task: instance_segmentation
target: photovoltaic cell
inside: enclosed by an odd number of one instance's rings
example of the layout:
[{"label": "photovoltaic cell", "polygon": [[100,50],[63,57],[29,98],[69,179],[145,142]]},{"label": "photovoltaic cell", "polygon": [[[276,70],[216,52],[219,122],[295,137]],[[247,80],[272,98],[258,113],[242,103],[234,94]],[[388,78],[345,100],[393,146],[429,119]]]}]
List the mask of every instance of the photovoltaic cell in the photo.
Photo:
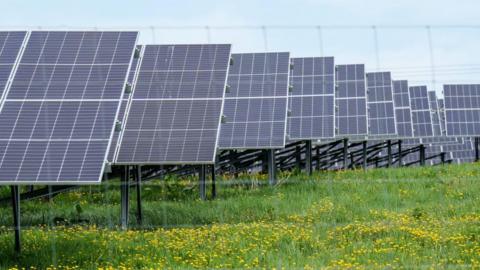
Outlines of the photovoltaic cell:
[{"label": "photovoltaic cell", "polygon": [[433,132],[434,136],[440,136],[442,135],[440,123],[439,107],[437,101],[437,99],[435,91],[428,91],[428,96],[431,112]]},{"label": "photovoltaic cell", "polygon": [[227,44],[203,44],[198,45],[144,45],[143,53],[134,83],[134,89],[129,101],[127,119],[121,134],[120,144],[115,163],[120,164],[204,164],[213,162],[216,151],[220,120],[230,57],[231,46]]},{"label": "photovoltaic cell", "polygon": [[395,114],[393,101],[392,82],[390,72],[374,72],[366,74],[367,82],[367,98],[368,120],[369,125],[368,127],[369,137],[379,137],[383,138],[394,137],[397,135]]},{"label": "photovoltaic cell", "polygon": [[464,84],[462,85],[444,85],[444,98],[446,122],[446,130],[447,136],[475,136],[480,135],[480,84]]},{"label": "photovoltaic cell", "polygon": [[433,136],[433,129],[431,117],[431,113],[428,99],[427,88],[426,86],[411,86],[409,88],[411,109],[412,117],[413,131],[414,137],[429,137]]},{"label": "photovoltaic cell", "polygon": [[338,65],[336,68],[336,78],[337,88],[335,97],[335,101],[337,109],[335,117],[336,121],[335,124],[337,137],[364,137],[368,134],[367,119],[366,89],[365,78],[365,69],[363,64],[355,64],[353,65]]},{"label": "photovoltaic cell", "polygon": [[31,184],[98,183],[101,179],[115,122],[122,96],[138,32],[126,32],[34,31],[30,35],[11,85],[7,91],[7,96],[0,113],[0,124],[3,128],[0,134],[0,181],[4,184],[9,182]]},{"label": "photovoltaic cell", "polygon": [[395,80],[391,83],[393,84],[393,88],[395,112],[397,129],[398,135],[401,138],[409,138],[413,136],[412,116],[410,106],[410,97],[408,85],[408,81],[404,80]]},{"label": "photovoltaic cell", "polygon": [[290,62],[289,52],[280,52],[278,53],[262,53],[232,54],[233,63],[228,76],[228,83],[230,90],[225,97],[224,114],[226,121],[221,124],[221,133],[219,143],[221,149],[254,149],[283,148],[285,144],[287,108]]},{"label": "photovoltaic cell", "polygon": [[288,136],[290,140],[313,139],[322,139],[335,138],[334,118],[335,108],[334,104],[335,88],[335,70],[333,57],[313,57],[311,58],[291,58],[294,68],[291,72],[290,81],[292,88],[288,99],[290,115],[288,117]]},{"label": "photovoltaic cell", "polygon": [[18,59],[25,38],[28,32],[22,31],[0,31],[0,101],[3,96],[5,92],[5,88],[7,87],[7,83],[13,74],[14,67]]}]

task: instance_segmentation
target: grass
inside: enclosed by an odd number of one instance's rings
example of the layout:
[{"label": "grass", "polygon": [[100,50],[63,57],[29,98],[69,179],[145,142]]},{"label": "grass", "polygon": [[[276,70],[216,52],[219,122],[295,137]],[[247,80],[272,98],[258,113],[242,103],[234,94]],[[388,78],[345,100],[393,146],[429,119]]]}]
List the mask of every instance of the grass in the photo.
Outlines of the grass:
[{"label": "grass", "polygon": [[[96,187],[90,187],[57,196],[51,202],[36,200],[22,203],[23,253],[17,258],[13,252],[11,206],[0,207],[0,268],[74,269],[163,268],[304,268],[308,269],[329,268],[480,268],[480,167],[476,164],[417,168],[385,169],[362,171],[317,172],[310,177],[300,173],[282,173],[279,185],[272,187],[266,186],[265,175],[241,176],[237,179],[219,179],[219,198],[204,202],[199,200],[195,180],[169,178],[146,183],[142,189],[144,226],[137,226],[135,220],[135,191],[131,195],[130,231],[119,230],[120,199],[118,182]],[[0,194],[8,194],[8,189],[2,188]]]}]

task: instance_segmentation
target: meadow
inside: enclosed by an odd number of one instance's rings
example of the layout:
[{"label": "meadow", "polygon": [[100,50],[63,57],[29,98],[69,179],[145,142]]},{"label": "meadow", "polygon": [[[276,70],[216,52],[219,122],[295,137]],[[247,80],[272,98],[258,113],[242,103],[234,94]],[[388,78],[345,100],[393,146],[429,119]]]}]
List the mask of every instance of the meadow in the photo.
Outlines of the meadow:
[{"label": "meadow", "polygon": [[[191,269],[200,268],[325,269],[446,268],[480,268],[480,164],[467,164],[417,168],[402,168],[323,172],[315,172],[311,177],[296,171],[281,173],[278,185],[269,187],[265,175],[241,175],[235,179],[223,175],[218,181],[218,198],[204,202],[198,199],[198,187],[195,179],[170,177],[145,183],[142,188],[144,222],[141,226],[135,224],[135,192],[131,192],[130,229],[124,232],[118,227],[120,216],[120,189],[117,181],[111,181],[101,186],[86,187],[57,196],[50,200],[37,200],[22,202],[22,255],[16,256],[13,251],[12,216],[10,205],[0,205],[0,269]],[[5,196],[10,190],[0,187],[0,195]]]}]

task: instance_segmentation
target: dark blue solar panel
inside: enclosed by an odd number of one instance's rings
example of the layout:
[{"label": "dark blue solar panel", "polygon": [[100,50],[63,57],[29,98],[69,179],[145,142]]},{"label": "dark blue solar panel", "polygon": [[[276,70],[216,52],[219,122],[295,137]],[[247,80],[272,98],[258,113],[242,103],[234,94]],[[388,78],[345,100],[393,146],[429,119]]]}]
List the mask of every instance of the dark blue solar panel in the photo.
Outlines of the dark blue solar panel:
[{"label": "dark blue solar panel", "polygon": [[126,82],[127,74],[137,37],[138,32],[65,32],[61,31],[49,32],[33,31],[30,36],[19,64],[17,72],[8,91],[7,97],[0,113],[0,123],[4,128],[0,133],[0,181],[7,183],[11,182],[34,183],[92,183],[100,181],[113,131],[114,124]]},{"label": "dark blue solar panel", "polygon": [[393,84],[393,93],[397,128],[398,136],[402,138],[408,138],[413,136],[413,132],[412,119],[410,105],[410,98],[408,85],[408,81],[404,80],[400,80],[396,81],[394,79]]},{"label": "dark blue solar panel", "polygon": [[365,69],[363,64],[359,64],[355,65],[338,65],[336,68],[336,79],[337,87],[335,99],[337,109],[335,118],[336,134],[339,137],[349,137],[364,136],[368,134],[367,119],[366,89],[365,76]]},{"label": "dark blue solar panel", "polygon": [[409,89],[410,98],[410,102],[412,117],[413,131],[414,137],[429,137],[433,136],[433,129],[431,117],[431,113],[428,99],[427,86],[410,86]]},{"label": "dark blue solar panel", "polygon": [[369,128],[368,126],[369,137],[396,137],[397,133],[396,128],[396,121],[393,101],[392,82],[390,72],[375,72],[366,74],[367,82],[367,98],[368,118]]},{"label": "dark blue solar panel", "polygon": [[306,139],[320,139],[331,138],[335,137],[334,121],[335,105],[334,107],[335,81],[334,77],[335,73],[334,61],[333,57],[317,57],[313,58],[292,58],[294,68],[291,73],[290,82],[292,89],[289,96],[289,108],[290,114],[288,117],[288,137],[293,140]]},{"label": "dark blue solar panel", "polygon": [[446,125],[445,120],[446,122],[445,116],[445,112],[444,99],[439,99],[441,98],[437,99],[437,103],[439,107],[439,112],[440,126],[443,137],[444,136],[446,135]]},{"label": "dark blue solar panel", "polygon": [[289,53],[266,53],[232,54],[233,63],[228,76],[228,83],[230,90],[225,97],[224,114],[227,122],[221,124],[221,134],[219,140],[219,146],[224,149],[233,148],[281,148],[285,146],[288,89],[290,62]]},{"label": "dark blue solar panel", "polygon": [[447,136],[475,136],[480,135],[480,84],[472,84],[470,85],[444,85],[444,96],[446,124],[446,130]]},{"label": "dark blue solar panel", "polygon": [[2,99],[7,83],[13,74],[13,70],[16,63],[21,50],[22,45],[26,36],[27,32],[23,31],[16,32],[8,31],[0,31],[0,100]]},{"label": "dark blue solar panel", "polygon": [[230,45],[207,44],[209,45],[145,45],[134,84],[134,90],[129,101],[126,123],[122,132],[116,163],[131,164],[173,164],[212,163],[216,152],[218,132],[226,80],[230,57]]}]

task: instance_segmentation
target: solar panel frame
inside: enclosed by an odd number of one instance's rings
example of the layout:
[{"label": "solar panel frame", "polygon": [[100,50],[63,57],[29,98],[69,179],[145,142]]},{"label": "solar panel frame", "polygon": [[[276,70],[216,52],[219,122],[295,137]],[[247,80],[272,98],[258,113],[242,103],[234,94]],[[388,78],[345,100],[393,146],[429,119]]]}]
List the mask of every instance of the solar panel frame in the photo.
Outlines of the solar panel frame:
[{"label": "solar panel frame", "polygon": [[[335,122],[336,134],[336,138],[348,138],[351,140],[365,140],[368,136],[368,114],[366,90],[367,89],[365,71],[365,66],[362,64],[348,64],[346,65],[337,65],[335,78],[336,80],[335,102],[336,108]],[[357,122],[352,131],[350,125],[350,120]],[[349,111],[352,107],[356,108],[354,112]]]},{"label": "solar panel frame", "polygon": [[439,108],[439,106],[437,102],[437,97],[435,91],[431,90],[429,91],[428,92],[428,96],[432,117],[431,115],[433,132],[434,136],[441,136],[442,134],[440,119]]},{"label": "solar panel frame", "polygon": [[[106,65],[112,67],[116,65],[128,66],[126,68],[125,77],[117,77],[117,85],[122,81],[122,86],[118,89],[120,94],[118,98],[108,98],[104,97],[103,92],[108,91],[114,91],[106,86],[109,82],[108,78],[104,77],[104,88],[102,90],[101,98],[97,99],[93,98],[84,98],[84,97],[88,82],[92,82],[96,79],[101,80],[103,75],[99,73],[95,74],[98,76],[90,81],[90,77],[85,85],[85,88],[81,98],[78,99],[79,104],[85,105],[85,103],[92,102],[97,102],[97,114],[102,116],[105,114],[99,114],[99,110],[106,108],[101,108],[101,103],[109,102],[112,103],[112,109],[111,113],[112,119],[116,119],[118,115],[120,107],[121,97],[123,95],[124,89],[131,63],[131,58],[133,58],[135,46],[139,36],[138,32],[134,31],[64,31],[56,30],[54,31],[35,31],[29,32],[29,36],[25,41],[25,47],[20,58],[19,59],[17,68],[22,65],[28,65],[32,58],[31,52],[27,50],[30,42],[34,43],[33,37],[41,37],[42,34],[46,35],[42,48],[48,48],[46,44],[48,42],[49,35],[65,35],[63,42],[67,42],[67,35],[82,35],[82,39],[79,43],[75,53],[75,59],[71,59],[72,63],[68,63],[68,52],[66,52],[62,61],[67,61],[61,63],[57,62],[61,59],[62,50],[58,51],[57,60],[53,63],[43,51],[38,52],[38,57],[35,65],[60,65],[64,64],[73,66],[70,75],[72,76],[74,66],[80,66],[84,63],[86,67],[91,67],[89,77],[94,73],[91,71],[95,65]],[[32,185],[36,184],[45,185],[61,185],[70,184],[81,185],[100,184],[104,173],[107,157],[113,134],[115,123],[115,121],[112,121],[111,126],[104,126],[106,134],[110,134],[104,139],[98,139],[106,142],[102,147],[99,143],[95,143],[97,139],[91,138],[95,129],[90,130],[90,137],[86,146],[75,144],[77,141],[71,138],[63,140],[66,142],[65,151],[63,154],[63,159],[58,161],[62,163],[60,171],[53,173],[57,175],[57,180],[38,180],[43,169],[44,171],[43,162],[48,154],[46,149],[44,155],[43,153],[44,158],[41,165],[38,169],[37,179],[34,181],[18,179],[20,180],[0,180],[0,185],[7,185],[11,184],[20,185]],[[78,180],[65,180],[61,179],[63,174],[68,173],[64,171],[63,165],[68,166],[64,163],[68,158],[68,151],[74,151],[77,150],[85,150],[83,161],[78,176]],[[83,165],[86,165],[92,161],[85,163],[88,154],[88,150],[90,147],[94,149],[100,149],[100,157],[103,157],[97,173],[89,179],[80,179],[84,171]],[[50,100],[53,102],[58,102],[62,106],[64,102],[73,102],[70,104],[74,104],[76,99],[68,98],[67,95],[67,91],[72,91],[72,89],[65,88],[63,94],[63,98],[57,99],[46,98],[47,95],[55,95],[55,93],[46,93],[53,90],[49,88],[44,91],[44,97],[40,98],[33,96],[27,99],[28,90],[26,91],[22,102],[26,102],[30,100],[36,102],[40,102],[43,104],[47,104]],[[92,45],[95,47],[95,52],[90,60],[79,57],[81,53],[85,54],[89,50],[84,48],[84,39],[89,35],[99,35],[96,45]],[[115,48],[112,50],[101,49],[101,42],[108,42],[108,37],[116,34],[118,34],[115,44]],[[6,95],[5,100],[2,104],[1,112],[3,112],[3,106],[9,99],[15,101],[17,97],[9,98],[9,96],[17,90],[12,90],[16,77],[15,77],[8,89]],[[48,150],[51,145],[54,152],[56,146],[58,150],[62,150],[61,145],[57,143],[63,141],[61,140],[55,143],[55,140],[50,138],[46,141]],[[23,173],[22,171],[23,163],[17,172],[17,177]],[[25,149],[23,161],[25,157],[30,146],[30,143]],[[128,63],[123,63],[122,57],[124,58],[129,57]],[[132,44],[132,51],[124,50]],[[104,53],[108,52],[112,55],[104,54],[99,54],[101,50]],[[77,118],[80,112],[80,107],[77,108]],[[112,75],[110,68],[106,76]],[[48,166],[52,161],[53,160],[48,160],[46,166]],[[66,131],[73,135],[74,130],[70,131]],[[111,57],[110,63],[107,61],[108,57]],[[125,42],[123,48],[119,45]],[[57,111],[57,118],[61,111]],[[52,130],[50,135],[53,135],[54,130]],[[55,53],[55,51],[51,51],[48,53]],[[26,51],[31,54],[27,56]],[[42,113],[40,110],[37,115]],[[68,42],[73,42],[73,40],[69,40]],[[88,38],[85,43],[89,42]],[[75,128],[76,122],[73,123]],[[36,131],[33,129],[32,134]],[[69,148],[73,146],[73,150]],[[78,156],[77,152],[74,156]],[[32,74],[32,81],[34,75]],[[14,75],[17,76],[18,72]],[[91,45],[96,43],[90,43]],[[71,94],[76,92],[70,92]],[[31,140],[29,141],[36,142]]]},{"label": "solar panel frame", "polygon": [[[153,44],[151,45],[143,45],[139,64],[138,66],[137,75],[134,80],[133,89],[129,99],[129,103],[127,106],[127,117],[121,132],[119,148],[116,152],[115,159],[113,163],[117,165],[128,165],[132,164],[141,165],[157,165],[212,164],[215,162],[215,158],[218,147],[220,124],[222,120],[221,112],[223,111],[224,106],[225,88],[228,76],[228,72],[230,67],[231,51],[231,44],[175,44],[159,45]],[[167,150],[163,159],[136,161],[129,157],[128,158],[122,157],[122,149],[125,145],[126,131],[128,130],[129,118],[132,114],[132,108],[134,108],[134,102],[145,102],[144,107],[148,106],[148,102],[152,105],[159,105],[156,107],[157,113],[170,102],[176,102],[180,103],[187,102],[191,102],[190,106],[193,108],[193,102],[206,101],[203,113],[207,113],[207,109],[212,107],[207,104],[210,100],[216,102],[220,102],[218,118],[215,130],[215,140],[212,155],[209,159],[199,160],[179,160],[182,158],[167,160]],[[221,97],[212,96],[204,97],[168,97],[167,90],[162,93],[157,93],[153,90],[149,89],[144,97],[138,97],[134,96],[139,92],[139,83],[143,65],[151,65],[146,61],[147,57],[146,54],[149,48],[154,49],[156,46],[158,50],[157,57],[160,57],[160,50],[167,48],[172,48],[177,47],[178,50],[198,47],[207,50],[214,48],[219,50],[220,55],[223,49],[228,50],[228,58],[225,63],[225,69],[218,70],[214,69],[205,71],[211,72],[210,77],[215,72],[225,73],[222,88]],[[199,58],[197,68],[173,70],[169,67],[162,67],[162,63],[157,63],[158,58],[152,66],[152,71],[169,73],[172,72],[203,72],[204,70],[199,69],[200,65],[209,64]],[[183,134],[185,138],[182,156],[185,152],[185,145],[187,141],[188,132],[192,133],[192,129],[186,128]],[[163,129],[161,130],[154,130],[155,134],[159,132],[170,132],[169,139],[175,131],[174,129]],[[160,98],[150,97],[152,93],[156,94],[164,95]],[[197,159],[202,144],[199,142],[198,146]],[[170,62],[174,67],[177,63],[172,60]],[[187,54],[184,57],[184,65],[187,61]],[[176,91],[179,96],[183,91]],[[151,157],[152,149],[151,147],[149,159]],[[216,59],[209,59],[216,63]],[[158,90],[166,90],[166,87]],[[171,147],[167,144],[165,148]],[[207,129],[203,129],[199,132],[202,132]],[[209,90],[208,95],[212,95]],[[137,143],[140,137],[137,137]],[[169,82],[165,79],[165,83]],[[174,121],[172,117],[172,125]],[[158,69],[154,70],[158,66]]]},{"label": "solar panel frame", "polygon": [[[228,76],[228,84],[232,86],[230,92],[225,95],[225,106],[222,112],[226,118],[226,123],[221,124],[220,140],[218,145],[220,150],[271,149],[284,148],[287,137],[288,99],[289,92],[291,65],[289,52],[267,52],[265,53],[248,53],[232,54],[232,58],[234,62]],[[281,110],[278,114],[262,111],[255,115],[248,109],[253,102],[259,102],[262,109],[265,102],[267,106],[272,106],[273,110]],[[250,86],[247,94],[245,88],[240,88],[241,85],[246,83],[243,78],[246,78]],[[245,134],[242,136],[234,136],[236,130],[241,130]],[[237,105],[241,103],[246,103],[247,112]],[[255,65],[256,58],[264,61],[262,65]],[[271,125],[264,130],[261,130],[261,123]],[[251,136],[253,139],[249,139],[248,133],[256,133],[256,136]],[[230,103],[235,102],[235,109],[231,110]],[[261,84],[254,78],[262,78]],[[268,133],[269,131],[270,135],[264,136],[260,133]],[[268,85],[272,83],[275,85],[270,89]],[[257,93],[253,91],[259,90],[258,86],[262,90]],[[271,81],[265,82],[265,79],[269,80],[274,77]],[[269,66],[275,62],[275,67]],[[266,94],[265,89],[271,92]],[[240,118],[241,122],[235,119]],[[230,117],[230,112],[234,117]],[[281,134],[276,137],[276,133]],[[243,65],[244,60],[247,64]],[[238,66],[236,64],[240,62]]]},{"label": "solar panel frame", "polygon": [[[300,58],[291,58],[294,68],[290,73],[290,84],[292,87],[288,97],[288,101],[290,114],[287,118],[287,136],[289,140],[315,140],[324,141],[333,140],[335,136],[335,70],[334,57],[304,57]],[[305,131],[303,127],[304,123],[310,121],[310,131]],[[303,106],[304,102],[310,102],[312,108],[304,110]],[[315,107],[320,106],[314,101],[321,102],[321,111],[315,112]],[[300,106],[296,107],[296,100],[300,100]],[[314,68],[319,64],[323,65],[319,69]],[[328,106],[331,101],[331,112]],[[315,70],[320,70],[319,74]]]},{"label": "solar panel frame", "polygon": [[393,86],[390,72],[372,72],[366,73],[367,91],[368,127],[369,134],[368,135],[368,139],[386,139],[397,138],[398,136],[396,121],[396,117],[393,98]]},{"label": "solar panel frame", "polygon": [[446,136],[459,136],[463,137],[476,136],[480,135],[480,84],[446,84],[443,89],[444,97],[446,128]]}]

